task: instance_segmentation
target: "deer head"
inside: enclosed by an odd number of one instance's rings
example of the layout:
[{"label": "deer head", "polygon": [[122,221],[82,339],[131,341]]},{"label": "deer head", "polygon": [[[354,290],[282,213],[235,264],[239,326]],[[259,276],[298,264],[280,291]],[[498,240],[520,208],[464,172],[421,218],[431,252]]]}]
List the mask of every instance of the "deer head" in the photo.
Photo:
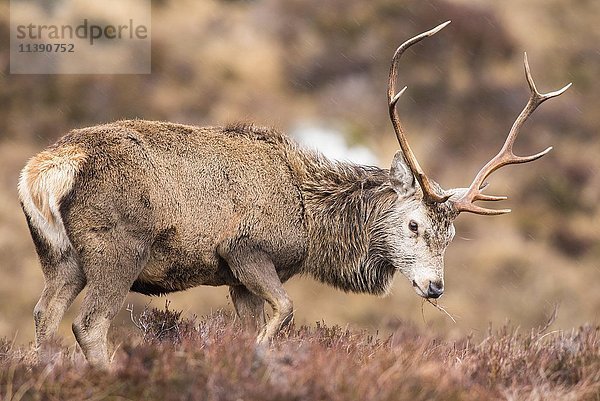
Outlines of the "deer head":
[{"label": "deer head", "polygon": [[508,197],[483,194],[483,190],[488,184],[484,182],[493,172],[506,165],[525,163],[538,159],[551,151],[551,147],[531,156],[516,156],[513,151],[514,143],[521,128],[527,119],[542,102],[560,95],[570,87],[570,83],[561,89],[553,92],[543,94],[538,91],[532,78],[526,53],[524,57],[525,74],[530,91],[530,96],[528,102],[515,121],[500,151],[479,170],[469,187],[444,190],[424,173],[409,145],[396,106],[407,87],[397,91],[396,87],[398,62],[403,53],[411,46],[425,38],[434,35],[450,23],[448,21],[428,31],[420,34],[404,42],[396,51],[393,57],[388,82],[388,103],[390,117],[401,149],[395,154],[390,171],[390,182],[397,194],[398,198],[394,216],[396,232],[389,236],[396,259],[395,264],[399,269],[411,282],[418,295],[427,298],[437,298],[442,295],[444,287],[443,280],[444,252],[454,235],[453,221],[462,211],[483,215],[496,215],[510,213],[509,209],[496,210],[476,205],[476,201],[501,201]]}]

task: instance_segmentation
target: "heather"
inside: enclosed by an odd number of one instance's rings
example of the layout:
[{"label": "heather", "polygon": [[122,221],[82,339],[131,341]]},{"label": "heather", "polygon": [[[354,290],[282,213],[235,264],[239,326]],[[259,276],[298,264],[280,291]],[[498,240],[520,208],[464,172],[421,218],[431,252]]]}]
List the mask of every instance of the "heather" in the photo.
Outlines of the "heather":
[{"label": "heather", "polygon": [[600,327],[587,325],[568,331],[552,330],[550,324],[527,332],[509,324],[497,329],[492,328],[480,339],[469,336],[455,340],[448,340],[408,323],[398,323],[391,334],[385,336],[319,323],[308,326],[294,325],[280,334],[269,349],[257,348],[252,334],[242,330],[231,314],[221,311],[200,318],[188,317],[166,308],[130,312],[135,328],[118,328],[113,338],[115,349],[112,367],[107,372],[88,367],[80,351],[69,341],[63,339],[55,341],[50,360],[37,362],[29,347],[13,345],[5,338],[0,347],[0,400],[220,400],[480,400],[484,399],[535,400],[597,400],[600,396]]}]

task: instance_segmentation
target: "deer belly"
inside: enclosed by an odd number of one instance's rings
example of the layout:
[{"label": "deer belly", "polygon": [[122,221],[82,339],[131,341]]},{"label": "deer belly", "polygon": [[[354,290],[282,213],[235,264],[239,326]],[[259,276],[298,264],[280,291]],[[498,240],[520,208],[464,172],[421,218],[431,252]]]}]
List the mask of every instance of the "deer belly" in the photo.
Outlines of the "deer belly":
[{"label": "deer belly", "polygon": [[185,255],[175,255],[153,254],[142,271],[131,287],[131,291],[151,295],[160,295],[183,290],[201,285],[219,286],[224,285],[236,285],[240,282],[234,277],[226,262],[215,254],[210,257],[200,255],[193,257]]}]

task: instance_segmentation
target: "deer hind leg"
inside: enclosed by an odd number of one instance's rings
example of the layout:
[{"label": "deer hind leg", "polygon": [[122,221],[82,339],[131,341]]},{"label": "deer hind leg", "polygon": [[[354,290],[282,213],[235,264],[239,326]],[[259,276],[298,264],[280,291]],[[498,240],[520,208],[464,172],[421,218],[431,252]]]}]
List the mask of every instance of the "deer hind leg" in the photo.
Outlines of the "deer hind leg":
[{"label": "deer hind leg", "polygon": [[127,294],[129,289],[122,285],[114,285],[114,283],[103,282],[101,283],[93,283],[89,287],[80,312],[73,323],[73,332],[86,358],[91,365],[106,368],[110,361],[109,349],[107,336],[109,328],[113,318],[120,309]]},{"label": "deer hind leg", "polygon": [[246,327],[251,330],[256,331],[264,326],[266,322],[264,312],[264,299],[248,290],[245,286],[231,286],[229,290],[230,292],[231,298],[238,316]]},{"label": "deer hind leg", "polygon": [[73,332],[86,358],[91,365],[106,368],[110,361],[108,338],[108,333],[112,320],[121,308],[130,289],[132,284],[138,276],[147,259],[147,253],[141,245],[132,238],[112,238],[105,241],[92,241],[81,253],[82,266],[86,274],[87,280],[87,292],[78,314],[73,323]]},{"label": "deer hind leg", "polygon": [[45,279],[45,287],[39,300],[34,309],[35,335],[35,342],[39,357],[43,360],[50,356],[46,347],[47,341],[55,335],[66,310],[67,310],[77,296],[85,286],[85,276],[77,264],[75,257],[69,255],[61,258],[58,262],[49,264],[44,264],[43,268]]},{"label": "deer hind leg", "polygon": [[289,324],[293,317],[293,305],[280,280],[274,265],[270,258],[265,253],[258,251],[246,251],[242,250],[225,253],[221,254],[228,263],[230,268],[235,276],[247,290],[256,296],[262,298],[270,304],[273,310],[273,315],[259,333],[257,339],[258,344],[267,344],[281,329]]}]

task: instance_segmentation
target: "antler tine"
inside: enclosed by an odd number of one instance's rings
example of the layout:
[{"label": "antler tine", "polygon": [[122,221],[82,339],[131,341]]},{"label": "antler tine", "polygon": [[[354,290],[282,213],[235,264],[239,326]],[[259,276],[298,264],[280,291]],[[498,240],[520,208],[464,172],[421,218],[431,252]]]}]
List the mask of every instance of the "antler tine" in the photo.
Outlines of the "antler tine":
[{"label": "antler tine", "polygon": [[543,151],[529,156],[518,156],[513,153],[513,146],[515,141],[521,128],[525,122],[540,104],[547,100],[560,95],[566,91],[572,84],[570,83],[559,90],[543,94],[538,91],[531,73],[526,52],[524,55],[524,65],[526,77],[530,91],[530,97],[525,107],[518,116],[510,130],[505,142],[498,154],[487,163],[478,173],[466,192],[458,200],[454,201],[454,207],[459,212],[468,212],[485,215],[493,215],[509,213],[510,209],[497,210],[480,207],[472,203],[479,200],[486,201],[497,201],[507,199],[506,197],[500,196],[492,196],[482,194],[485,179],[496,170],[504,166],[511,164],[517,164],[530,162],[539,159],[550,151],[553,147],[549,147]]},{"label": "antler tine", "polygon": [[426,32],[420,34],[406,41],[398,47],[392,59],[389,77],[388,88],[388,101],[390,118],[402,151],[405,157],[407,164],[420,185],[423,192],[424,199],[429,202],[445,202],[450,196],[438,194],[435,187],[423,171],[409,145],[396,107],[398,101],[407,88],[406,86],[398,92],[396,90],[396,84],[398,73],[397,69],[399,60],[402,54],[411,46],[425,38],[433,35],[448,25],[451,21],[447,21]]}]

